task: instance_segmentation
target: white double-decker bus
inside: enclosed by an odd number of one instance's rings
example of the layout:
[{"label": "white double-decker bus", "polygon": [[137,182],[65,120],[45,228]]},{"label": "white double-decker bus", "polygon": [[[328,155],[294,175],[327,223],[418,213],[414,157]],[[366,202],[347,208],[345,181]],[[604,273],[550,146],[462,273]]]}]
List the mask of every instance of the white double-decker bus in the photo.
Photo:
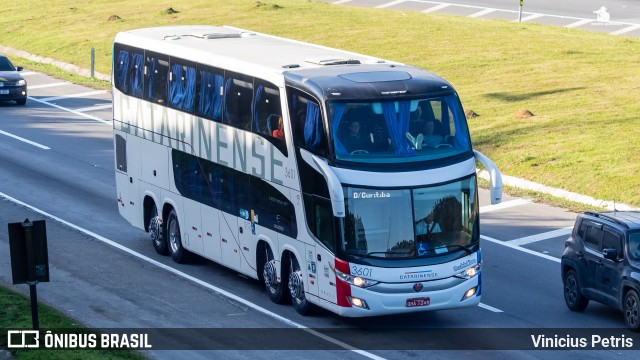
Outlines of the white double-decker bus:
[{"label": "white double-decker bus", "polygon": [[149,232],[156,251],[183,263],[194,253],[263,282],[269,296],[275,303],[290,301],[297,312],[305,314],[315,305],[345,316],[356,317],[475,306],[480,302],[482,264],[479,237],[479,211],[475,160],[480,160],[492,175],[491,201],[500,202],[501,188],[500,174],[490,160],[472,149],[468,128],[459,97],[450,83],[425,70],[368,56],[229,27],[203,26],[172,26],[123,31],[115,37],[113,61],[113,115],[117,196],[120,214],[135,226]]}]

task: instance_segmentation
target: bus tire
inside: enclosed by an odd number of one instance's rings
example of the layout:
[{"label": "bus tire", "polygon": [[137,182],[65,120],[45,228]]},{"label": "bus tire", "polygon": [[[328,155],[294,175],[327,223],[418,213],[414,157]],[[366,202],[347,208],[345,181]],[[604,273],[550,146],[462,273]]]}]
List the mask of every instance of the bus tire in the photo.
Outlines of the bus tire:
[{"label": "bus tire", "polygon": [[288,287],[294,309],[301,315],[305,316],[310,314],[313,308],[313,304],[309,303],[305,296],[304,285],[304,280],[301,268],[295,256],[290,254],[289,267]]},{"label": "bus tire", "polygon": [[167,219],[167,224],[166,228],[167,242],[168,251],[173,260],[177,263],[182,263],[186,262],[188,255],[188,251],[182,246],[181,237],[181,232],[179,224],[177,215],[174,209],[172,209]]},{"label": "bus tire", "polygon": [[[277,281],[277,264],[270,248],[268,245],[264,247],[265,255],[265,263],[263,267],[263,280],[267,294],[271,301],[278,304],[284,303],[288,298],[288,293],[285,288],[286,286],[284,281]],[[285,276],[287,267],[283,266],[281,270],[281,280],[287,278]]]},{"label": "bus tire", "polygon": [[165,231],[161,215],[158,211],[157,206],[154,204],[151,211],[152,216],[149,221],[148,227],[151,240],[155,250],[158,254],[163,255],[168,255],[168,248],[166,239],[164,235]]}]

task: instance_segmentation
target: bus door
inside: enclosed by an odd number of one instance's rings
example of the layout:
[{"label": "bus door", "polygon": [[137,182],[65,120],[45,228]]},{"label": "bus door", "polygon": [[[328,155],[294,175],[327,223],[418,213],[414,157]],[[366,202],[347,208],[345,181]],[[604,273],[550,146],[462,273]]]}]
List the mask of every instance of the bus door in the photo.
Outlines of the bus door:
[{"label": "bus door", "polygon": [[143,227],[142,220],[142,211],[140,211],[138,206],[139,192],[140,163],[139,150],[139,138],[135,136],[129,136],[123,132],[117,132],[114,137],[116,153],[115,160],[115,169],[118,207],[120,213],[124,218],[129,220],[133,226]]},{"label": "bus door", "polygon": [[313,245],[307,245],[307,253],[306,257],[307,267],[308,286],[309,292],[323,299],[331,302],[335,302],[336,296],[336,281],[333,269],[335,265],[335,255],[331,252],[335,250],[335,241],[334,219],[331,207],[331,202],[327,199],[317,196],[305,194],[304,198],[308,227],[316,243]]}]

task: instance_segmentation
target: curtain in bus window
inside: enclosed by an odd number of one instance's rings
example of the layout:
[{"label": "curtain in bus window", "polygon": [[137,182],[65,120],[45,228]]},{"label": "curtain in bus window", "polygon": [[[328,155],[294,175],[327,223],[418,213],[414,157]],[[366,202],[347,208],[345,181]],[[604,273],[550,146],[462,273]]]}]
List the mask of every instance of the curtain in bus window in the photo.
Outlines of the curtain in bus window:
[{"label": "curtain in bus window", "polygon": [[186,82],[184,92],[184,96],[182,109],[189,112],[192,112],[194,108],[195,98],[196,76],[196,72],[194,67],[186,67]]},{"label": "curtain in bus window", "polygon": [[197,114],[211,119],[219,121],[221,116],[222,104],[222,98],[220,94],[220,89],[223,82],[223,76],[221,75],[205,71],[200,71],[200,81],[199,98]]},{"label": "curtain in bus window", "polygon": [[346,104],[340,103],[334,103],[332,107],[333,109],[333,116],[332,123],[333,135],[335,150],[337,155],[346,155],[348,152],[345,147],[340,140],[338,135],[338,131],[340,127],[340,122],[346,108]]},{"label": "curtain in bus window", "polygon": [[147,98],[148,99],[152,101],[155,101],[154,94],[154,86],[157,68],[158,68],[158,60],[155,58],[151,58],[150,61],[148,77]]},{"label": "curtain in bus window", "polygon": [[116,66],[116,87],[123,92],[127,94],[127,80],[128,76],[127,76],[129,68],[129,53],[121,49],[118,54],[118,58]]},{"label": "curtain in bus window", "polygon": [[182,65],[178,64],[174,64],[171,68],[171,76],[169,98],[169,102],[173,107],[181,108],[184,96],[184,90],[182,76],[183,78],[183,69]]},{"label": "curtain in bus window", "polygon": [[408,146],[405,134],[409,131],[410,109],[410,101],[400,101],[398,104],[398,113],[396,113],[395,104],[394,102],[386,102],[382,103],[384,117],[388,129],[392,144],[395,149],[395,154],[403,156],[414,155],[415,151]]},{"label": "curtain in bus window", "polygon": [[322,139],[322,128],[319,115],[319,106],[313,102],[309,101],[307,104],[307,109],[304,130],[304,134],[305,144],[307,148],[312,150],[317,147],[321,143]]},{"label": "curtain in bus window", "polygon": [[253,126],[254,126],[253,132],[257,133],[260,132],[259,120],[258,107],[259,102],[261,98],[264,87],[261,85],[259,85],[256,90],[256,93],[254,97],[253,101],[251,105],[252,107],[252,111],[254,122]]},{"label": "curtain in bus window", "polygon": [[226,81],[224,91],[224,102],[225,106],[223,123],[230,123],[230,119],[228,106],[228,96],[231,85],[233,79],[229,77]]},{"label": "curtain in bus window", "polygon": [[134,53],[132,57],[132,61],[130,75],[131,95],[138,97],[142,97],[143,86],[144,64],[144,58],[142,54]]}]

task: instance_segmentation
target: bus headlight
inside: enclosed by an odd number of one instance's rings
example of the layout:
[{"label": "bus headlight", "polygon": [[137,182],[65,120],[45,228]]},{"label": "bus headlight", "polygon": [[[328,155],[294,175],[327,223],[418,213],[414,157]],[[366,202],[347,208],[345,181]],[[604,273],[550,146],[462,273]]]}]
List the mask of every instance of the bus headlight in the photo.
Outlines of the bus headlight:
[{"label": "bus headlight", "polygon": [[474,277],[480,272],[481,268],[481,263],[479,263],[474,266],[468,268],[453,276],[464,279],[470,279]]},{"label": "bus headlight", "polygon": [[337,278],[351,285],[363,288],[369,287],[377,284],[380,282],[369,279],[361,277],[343,273],[336,269],[335,271]]}]

